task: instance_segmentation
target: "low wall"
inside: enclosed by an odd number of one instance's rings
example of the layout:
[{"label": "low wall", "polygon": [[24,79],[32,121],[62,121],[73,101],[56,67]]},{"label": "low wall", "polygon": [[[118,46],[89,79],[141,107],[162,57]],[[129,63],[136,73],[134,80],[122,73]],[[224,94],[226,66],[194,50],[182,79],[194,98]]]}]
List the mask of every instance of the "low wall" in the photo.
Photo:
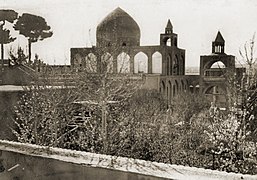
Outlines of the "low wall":
[{"label": "low wall", "polygon": [[188,179],[192,180],[195,179],[199,180],[204,179],[248,179],[250,180],[257,179],[257,176],[244,175],[240,174],[222,172],[182,166],[171,165],[134,159],[110,156],[91,153],[67,150],[55,148],[44,147],[35,145],[12,142],[8,141],[0,140],[0,180],[57,180],[61,179],[70,180],[153,180],[176,179]]}]

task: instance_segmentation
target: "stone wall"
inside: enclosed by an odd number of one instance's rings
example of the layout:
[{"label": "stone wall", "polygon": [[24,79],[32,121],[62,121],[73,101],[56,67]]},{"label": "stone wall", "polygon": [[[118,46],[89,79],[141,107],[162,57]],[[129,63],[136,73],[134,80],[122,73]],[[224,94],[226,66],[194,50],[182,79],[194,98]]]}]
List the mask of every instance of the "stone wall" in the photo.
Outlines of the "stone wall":
[{"label": "stone wall", "polygon": [[0,179],[3,180],[58,180],[62,179],[69,180],[154,180],[177,179],[179,180],[186,179],[194,180],[213,179],[219,180],[224,179],[232,179],[237,180],[241,179],[250,180],[257,179],[257,176],[237,174],[209,170],[198,168],[173,165],[120,157],[110,156],[91,153],[68,150],[61,149],[14,142],[0,140]]}]

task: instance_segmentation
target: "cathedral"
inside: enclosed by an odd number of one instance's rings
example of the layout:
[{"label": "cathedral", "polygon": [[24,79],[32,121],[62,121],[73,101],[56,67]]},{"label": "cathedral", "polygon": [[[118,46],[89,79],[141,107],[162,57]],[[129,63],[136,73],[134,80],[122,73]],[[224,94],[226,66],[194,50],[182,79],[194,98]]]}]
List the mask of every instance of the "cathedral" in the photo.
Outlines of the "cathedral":
[{"label": "cathedral", "polygon": [[[229,71],[240,76],[244,70],[235,67],[235,56],[225,54],[225,41],[220,32],[217,33],[217,37],[212,43],[212,51],[210,55],[205,55],[200,57],[200,75],[185,75],[185,49],[178,48],[178,35],[173,32],[173,25],[169,19],[163,33],[160,34],[160,41],[159,45],[145,46],[140,46],[140,38],[141,34],[139,25],[129,14],[120,8],[116,8],[115,10],[105,17],[97,27],[96,34],[96,46],[88,48],[71,48],[71,65],[72,69],[82,70],[91,73],[97,73],[103,68],[107,68],[108,73],[129,73],[133,75],[144,75],[146,79],[144,87],[148,89],[155,89],[161,93],[169,103],[173,97],[182,92],[200,93],[206,96],[210,101],[224,105],[227,101],[226,97],[227,91],[225,74]],[[101,67],[102,61],[108,61],[105,67]],[[217,62],[221,62],[222,66],[217,66]]]}]

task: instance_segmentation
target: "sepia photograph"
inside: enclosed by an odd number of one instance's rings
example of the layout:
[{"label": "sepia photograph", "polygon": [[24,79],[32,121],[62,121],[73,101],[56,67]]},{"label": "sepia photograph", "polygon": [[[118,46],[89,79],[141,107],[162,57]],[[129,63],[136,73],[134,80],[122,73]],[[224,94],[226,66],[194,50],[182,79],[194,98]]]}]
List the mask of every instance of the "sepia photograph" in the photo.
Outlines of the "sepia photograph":
[{"label": "sepia photograph", "polygon": [[257,0],[251,0],[137,0],[0,0],[0,160],[0,180],[169,180],[257,180],[257,175],[257,25]]}]

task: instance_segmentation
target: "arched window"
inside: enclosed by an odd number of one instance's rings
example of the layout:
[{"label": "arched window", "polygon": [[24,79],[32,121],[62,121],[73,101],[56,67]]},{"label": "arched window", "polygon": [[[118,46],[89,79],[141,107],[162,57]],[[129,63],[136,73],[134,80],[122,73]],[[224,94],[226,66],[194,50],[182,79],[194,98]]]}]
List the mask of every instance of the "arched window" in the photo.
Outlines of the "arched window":
[{"label": "arched window", "polygon": [[140,52],[136,54],[134,58],[134,73],[147,73],[148,71],[148,58],[146,54],[142,52]]},{"label": "arched window", "polygon": [[117,72],[120,73],[129,73],[130,71],[130,59],[129,55],[123,52],[117,56]]},{"label": "arched window", "polygon": [[161,74],[162,72],[162,57],[161,53],[157,52],[155,52],[152,56],[152,73],[156,73]]},{"label": "arched window", "polygon": [[97,60],[96,56],[92,53],[90,53],[85,57],[85,61],[83,62],[83,66],[86,72],[95,73],[97,72]]},{"label": "arched window", "polygon": [[113,73],[113,58],[110,53],[106,53],[108,52],[104,53],[101,57],[101,69],[102,73],[106,72],[109,73]]}]

